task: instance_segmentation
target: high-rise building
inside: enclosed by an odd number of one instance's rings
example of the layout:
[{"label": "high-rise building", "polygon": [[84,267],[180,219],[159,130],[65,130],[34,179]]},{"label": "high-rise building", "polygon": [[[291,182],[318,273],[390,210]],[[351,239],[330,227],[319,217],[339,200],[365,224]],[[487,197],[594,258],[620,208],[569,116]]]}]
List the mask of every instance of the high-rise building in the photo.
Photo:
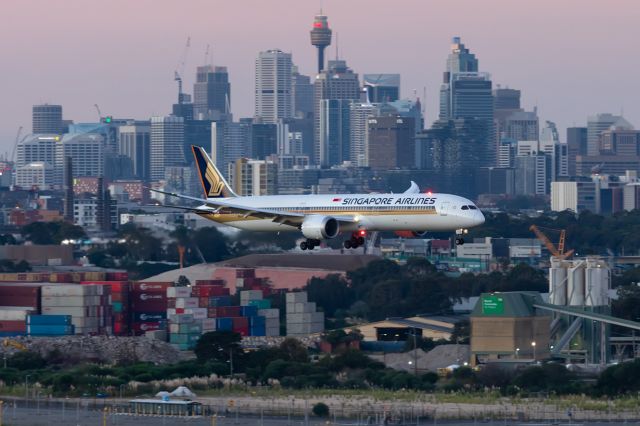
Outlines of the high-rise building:
[{"label": "high-rise building", "polygon": [[251,135],[251,119],[238,122],[212,122],[212,134],[211,139],[212,143],[211,152],[211,157],[218,168],[223,174],[228,172],[228,164],[235,162],[236,160],[247,156],[250,148],[249,144]]},{"label": "high-rise building", "polygon": [[57,135],[36,134],[21,140],[16,147],[16,169],[25,165],[36,162],[44,162],[54,167],[56,164],[55,160],[56,150],[56,146],[60,143],[61,137]]},{"label": "high-rise building", "polygon": [[568,170],[569,176],[576,176],[576,161],[578,156],[583,156],[587,154],[587,127],[573,127],[571,128],[567,128],[567,135],[568,159]]},{"label": "high-rise building", "polygon": [[539,133],[539,121],[536,110],[532,112],[522,111],[515,111],[506,116],[500,130],[500,138],[502,139],[506,138],[518,141],[525,140],[537,140]]},{"label": "high-rise building", "polygon": [[551,161],[550,156],[540,152],[534,152],[529,155],[517,155],[514,160],[515,176],[515,194],[531,196],[536,195],[545,195],[549,193],[549,188],[551,181],[550,175]]},{"label": "high-rise building", "polygon": [[401,168],[413,168],[415,165],[415,124],[413,118],[406,118],[395,115],[373,117],[368,119],[368,133],[366,153],[366,161],[368,166],[375,171],[380,171]]},{"label": "high-rise building", "polygon": [[521,94],[520,90],[505,88],[498,87],[493,90],[494,104],[494,111],[503,110],[521,110],[520,102],[521,98]]},{"label": "high-rise building", "polygon": [[320,151],[318,156],[320,164],[324,166],[331,166],[340,164],[350,159],[350,106],[353,101],[345,99],[321,99],[318,117],[319,127]]},{"label": "high-rise building", "polygon": [[58,184],[62,184],[63,176],[63,166],[66,157],[71,157],[73,164],[73,174],[74,178],[81,177],[104,177],[105,168],[105,139],[103,135],[96,133],[79,133],[73,134],[69,133],[64,135],[60,143],[56,145],[56,180]]},{"label": "high-rise building", "polygon": [[400,74],[363,74],[363,85],[367,93],[368,100],[373,103],[392,102],[397,101],[400,97]]},{"label": "high-rise building", "polygon": [[551,157],[551,164],[550,177],[552,181],[554,181],[561,177],[569,177],[568,154],[568,145],[565,143],[561,143],[559,139],[559,133],[555,123],[550,121],[546,121],[544,126],[541,130],[539,140],[539,151],[542,152]]},{"label": "high-rise building", "polygon": [[269,124],[257,122],[249,123],[248,149],[246,155],[252,159],[263,160],[267,157],[273,154],[276,154],[278,150],[278,124]]},{"label": "high-rise building", "polygon": [[293,66],[292,86],[294,102],[294,116],[297,118],[308,118],[312,116],[314,111],[313,103],[314,99],[314,92],[313,85],[310,80],[310,77],[299,73],[297,67]]},{"label": "high-rise building", "polygon": [[633,129],[633,126],[626,120],[623,117],[614,115],[609,113],[603,113],[588,117],[587,130],[587,156],[597,156],[600,152],[600,137],[602,132],[612,127],[622,129]]},{"label": "high-rise building", "polygon": [[640,155],[640,130],[635,130],[611,128],[601,133],[600,142],[600,151],[602,155],[612,155],[632,157]]},{"label": "high-rise building", "polygon": [[118,153],[131,159],[134,177],[147,182],[150,178],[151,134],[151,127],[150,122],[133,122],[127,125],[120,126],[118,130]]},{"label": "high-rise building", "polygon": [[275,124],[280,119],[285,119],[292,118],[294,113],[294,102],[292,80],[293,70],[292,57],[290,53],[285,53],[279,50],[276,49],[260,52],[255,64],[255,116],[261,118],[263,122]]},{"label": "high-rise building", "polygon": [[206,65],[197,67],[196,81],[194,84],[194,101],[193,105],[194,111],[193,115],[195,119],[200,120],[208,119],[215,120],[227,119],[230,113],[231,91],[227,68],[223,66],[218,66]]},{"label": "high-rise building", "polygon": [[54,172],[54,167],[48,163],[39,161],[26,164],[17,168],[15,176],[15,185],[20,188],[25,189],[30,189],[34,188],[42,190],[49,189],[56,184]]},{"label": "high-rise building", "polygon": [[252,196],[277,195],[277,186],[278,168],[277,163],[265,160],[250,160],[242,158],[228,164],[228,174],[230,183],[237,194],[241,196]]},{"label": "high-rise building", "polygon": [[478,60],[461,42],[460,37],[454,37],[450,53],[447,60],[447,69],[443,75],[443,83],[440,90],[440,111],[439,116],[440,120],[471,119],[480,120],[484,125],[485,137],[479,141],[479,146],[475,148],[480,151],[481,166],[493,166],[497,159],[497,140],[494,130],[494,101],[490,74],[478,72]]},{"label": "high-rise building", "polygon": [[350,105],[350,116],[349,121],[350,135],[349,139],[350,150],[348,159],[355,165],[362,167],[367,166],[367,149],[369,130],[369,118],[373,117],[379,114],[379,110],[378,106],[368,103],[351,102]]},{"label": "high-rise building", "polygon": [[184,151],[184,121],[183,117],[169,116],[156,116],[151,118],[150,135],[150,176],[151,180],[163,180],[165,177],[165,169],[170,166],[182,166],[185,164]]},{"label": "high-rise building", "polygon": [[[325,117],[327,112],[326,109],[329,104],[337,107],[338,103],[330,104],[326,103],[322,104],[322,100],[337,100],[358,101],[360,98],[360,87],[358,75],[349,68],[344,60],[336,60],[334,61],[329,61],[328,68],[320,73],[316,78],[314,85],[314,137],[315,141],[314,158],[314,163],[325,165],[332,164],[328,157],[337,158],[343,156],[344,143],[339,145],[341,150],[339,153],[329,153],[328,148],[330,145],[337,148],[337,145],[330,143],[326,140],[321,140],[320,128],[320,116],[321,108],[325,107]],[[345,106],[346,102],[339,105]]]},{"label": "high-rise building", "polygon": [[62,107],[61,105],[56,105],[45,104],[41,105],[34,105],[32,109],[32,134],[61,134],[63,130]]},{"label": "high-rise building", "polygon": [[331,44],[331,29],[329,29],[327,16],[319,14],[315,16],[312,30],[310,32],[311,44],[317,48],[318,52],[318,64],[317,68],[319,73],[323,71],[324,67],[324,49]]}]

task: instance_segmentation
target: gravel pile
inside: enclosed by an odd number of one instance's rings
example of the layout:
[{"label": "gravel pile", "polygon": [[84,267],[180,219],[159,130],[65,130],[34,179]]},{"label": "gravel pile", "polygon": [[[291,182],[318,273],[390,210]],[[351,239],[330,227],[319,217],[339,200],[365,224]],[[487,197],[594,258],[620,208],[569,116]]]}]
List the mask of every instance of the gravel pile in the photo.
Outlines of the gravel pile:
[{"label": "gravel pile", "polygon": [[[420,349],[417,352],[417,365],[419,371],[431,371],[436,372],[438,368],[444,368],[454,364],[460,365],[469,360],[470,353],[468,345],[461,345],[450,344],[437,346],[433,350],[426,352]],[[373,355],[370,357],[386,364],[390,368],[401,370],[410,371],[414,371],[414,352],[410,351],[405,353],[389,353],[385,355]]]}]

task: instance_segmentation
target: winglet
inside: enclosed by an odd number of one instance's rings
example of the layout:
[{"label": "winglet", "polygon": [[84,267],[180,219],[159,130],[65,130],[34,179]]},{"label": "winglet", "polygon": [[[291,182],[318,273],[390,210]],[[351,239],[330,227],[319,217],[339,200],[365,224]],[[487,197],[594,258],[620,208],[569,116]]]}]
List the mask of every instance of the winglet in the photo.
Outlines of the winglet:
[{"label": "winglet", "polygon": [[411,181],[411,185],[410,186],[404,193],[405,194],[415,194],[420,192],[420,189],[418,185],[413,181]]},{"label": "winglet", "polygon": [[227,182],[202,147],[192,145],[191,147],[194,155],[196,165],[206,198],[228,198],[237,197]]}]

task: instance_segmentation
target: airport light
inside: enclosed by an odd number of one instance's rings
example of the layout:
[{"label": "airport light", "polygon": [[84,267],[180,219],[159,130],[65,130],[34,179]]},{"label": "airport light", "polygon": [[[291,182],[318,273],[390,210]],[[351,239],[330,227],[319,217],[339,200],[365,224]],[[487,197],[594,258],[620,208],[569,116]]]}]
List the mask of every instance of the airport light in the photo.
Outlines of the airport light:
[{"label": "airport light", "polygon": [[519,347],[515,349],[515,356],[517,360],[519,357],[519,353],[520,349]]},{"label": "airport light", "polygon": [[536,357],[536,342],[534,341],[530,343],[532,344],[531,345],[533,349],[533,358],[535,361]]}]

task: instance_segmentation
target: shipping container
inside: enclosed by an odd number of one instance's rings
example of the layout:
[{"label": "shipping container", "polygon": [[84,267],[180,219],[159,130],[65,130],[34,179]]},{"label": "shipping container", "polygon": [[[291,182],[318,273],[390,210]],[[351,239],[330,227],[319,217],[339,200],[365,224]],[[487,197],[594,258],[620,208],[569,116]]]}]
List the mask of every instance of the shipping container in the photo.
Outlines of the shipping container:
[{"label": "shipping container", "polygon": [[255,276],[255,269],[247,268],[239,268],[237,269],[236,270],[236,278],[254,278]]},{"label": "shipping container", "polygon": [[202,328],[203,332],[217,331],[216,330],[216,318],[207,318],[202,320]]},{"label": "shipping container", "polygon": [[195,281],[195,285],[196,287],[209,286],[223,286],[225,285],[225,281],[221,279],[212,279],[208,280],[197,280]]},{"label": "shipping container", "polygon": [[167,290],[167,297],[170,298],[187,298],[191,297],[192,294],[191,287],[168,287]]},{"label": "shipping container", "polygon": [[176,298],[175,301],[175,308],[198,308],[199,306],[198,302],[198,298],[190,297],[186,297],[184,298]]},{"label": "shipping container", "polygon": [[28,325],[70,325],[72,320],[72,315],[29,315],[26,321]]},{"label": "shipping container", "polygon": [[34,309],[22,307],[0,307],[0,321],[25,321],[28,315],[34,313]]},{"label": "shipping container", "polygon": [[75,327],[72,325],[29,325],[27,328],[27,334],[34,336],[52,336],[73,335],[75,332]]},{"label": "shipping container", "polygon": [[233,319],[231,318],[217,318],[216,322],[216,326],[217,330],[224,331],[231,331],[233,328]]},{"label": "shipping container", "polygon": [[128,272],[123,271],[119,271],[117,272],[107,272],[106,275],[106,280],[113,281],[126,281],[129,279]]},{"label": "shipping container", "polygon": [[167,288],[175,286],[173,282],[133,282],[132,285],[132,290],[136,292],[148,293],[152,293],[154,292],[159,293],[163,293],[166,297],[166,292]]},{"label": "shipping container", "polygon": [[208,306],[211,307],[219,307],[230,306],[232,301],[230,296],[220,296],[216,297],[210,297]]},{"label": "shipping container", "polygon": [[253,306],[257,308],[258,309],[267,309],[271,308],[271,301],[267,299],[262,299],[260,300],[251,300],[248,302],[248,306]]},{"label": "shipping container", "polygon": [[219,317],[237,317],[241,316],[241,307],[239,306],[225,306],[223,307],[218,307],[217,309],[217,313]]},{"label": "shipping container", "polygon": [[159,312],[135,312],[133,315],[133,322],[155,322],[159,321],[166,320],[167,316],[166,310]]},{"label": "shipping container", "polygon": [[258,310],[256,306],[242,306],[241,309],[241,316],[246,317],[252,317],[257,315],[257,310]]},{"label": "shipping container", "polygon": [[131,327],[132,331],[137,334],[141,334],[148,331],[165,330],[166,328],[166,322],[132,322]]},{"label": "shipping container", "polygon": [[198,287],[192,287],[192,296],[197,297],[227,296],[230,295],[229,289],[221,286],[202,286]]},{"label": "shipping container", "polygon": [[11,321],[3,320],[5,321],[0,321],[0,332],[22,332],[26,331],[26,324],[25,320],[19,321]]}]

